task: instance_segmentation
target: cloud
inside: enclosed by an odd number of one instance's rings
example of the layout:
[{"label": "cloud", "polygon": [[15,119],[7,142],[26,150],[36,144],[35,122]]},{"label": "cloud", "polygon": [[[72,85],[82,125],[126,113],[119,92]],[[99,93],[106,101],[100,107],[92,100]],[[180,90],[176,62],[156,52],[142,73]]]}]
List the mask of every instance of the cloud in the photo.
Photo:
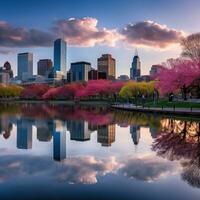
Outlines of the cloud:
[{"label": "cloud", "polygon": [[0,54],[12,54],[14,52],[12,50],[8,49],[0,49]]},{"label": "cloud", "polygon": [[64,37],[67,42],[71,45],[78,46],[87,47],[91,47],[96,45],[97,44],[104,44],[110,46],[115,46],[116,42],[120,40],[121,36],[116,29],[109,29],[103,28],[101,29],[97,27],[98,20],[96,18],[88,17],[83,17],[85,18],[74,19],[76,18],[71,18],[64,20],[59,20],[55,22],[53,27],[52,29],[56,35],[61,36],[59,37]]},{"label": "cloud", "polygon": [[141,22],[138,22],[134,24],[128,24],[121,32],[121,33],[124,37],[125,38],[123,40],[127,43],[131,45],[145,47],[159,48],[162,49],[167,48],[175,44],[179,43],[180,39],[184,36],[184,32],[169,28],[165,25],[160,24],[152,21],[145,21]]},{"label": "cloud", "polygon": [[118,42],[122,42],[126,45],[144,47],[156,48],[161,49],[165,49],[172,46],[172,45],[177,44],[184,35],[184,32],[173,29],[168,28],[166,25],[162,25],[152,21],[148,21],[138,22],[135,24],[128,24],[125,28],[121,29],[116,29],[102,28],[98,27],[98,21],[96,18],[88,17],[84,17],[82,18],[75,18],[63,19],[55,21],[49,29],[48,31],[44,31],[37,29],[32,28],[32,29],[14,26],[4,21],[0,21],[0,54],[7,54],[13,52],[13,47],[21,48],[22,47],[47,47],[53,45],[53,42],[55,39],[60,37],[65,39],[69,45],[73,46],[84,47],[92,47],[96,45],[105,45],[114,47]]},{"label": "cloud", "polygon": [[[54,37],[51,33],[35,29],[27,29],[20,27],[15,27],[4,21],[0,21],[0,47],[10,47],[8,48],[15,47],[44,47],[52,45],[52,44]],[[8,53],[8,50],[7,52],[2,50],[1,49],[1,53]]]},{"label": "cloud", "polygon": [[179,169],[179,167],[177,164],[167,161],[163,159],[156,158],[152,156],[146,156],[142,158],[131,158],[127,159],[119,171],[124,175],[130,178],[133,178],[138,180],[152,182],[150,181],[155,181],[163,177],[167,177],[165,176],[170,175],[177,173]]}]

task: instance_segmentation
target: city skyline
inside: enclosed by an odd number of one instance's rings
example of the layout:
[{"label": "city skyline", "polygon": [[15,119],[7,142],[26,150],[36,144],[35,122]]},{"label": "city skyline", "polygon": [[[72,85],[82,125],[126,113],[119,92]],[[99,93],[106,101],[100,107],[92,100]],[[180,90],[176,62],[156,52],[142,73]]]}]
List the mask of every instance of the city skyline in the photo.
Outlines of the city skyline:
[{"label": "city skyline", "polygon": [[[130,68],[135,49],[137,47],[141,61],[141,74],[148,74],[151,65],[163,62],[168,58],[179,56],[181,51],[178,45],[178,41],[182,36],[197,32],[200,25],[194,19],[200,15],[197,8],[200,6],[200,2],[194,0],[189,2],[184,0],[177,0],[173,3],[161,1],[147,2],[149,1],[121,1],[115,2],[111,0],[105,6],[103,1],[96,1],[95,3],[89,0],[82,2],[60,1],[58,5],[53,0],[40,2],[38,1],[32,1],[26,2],[22,0],[19,3],[8,1],[2,3],[0,10],[1,14],[0,23],[0,67],[5,61],[9,61],[13,67],[14,74],[16,75],[17,69],[17,53],[30,52],[34,55],[33,71],[35,75],[37,71],[37,62],[41,59],[53,59],[53,42],[55,38],[59,36],[65,38],[68,44],[67,67],[69,69],[70,63],[80,61],[90,62],[93,67],[97,68],[97,58],[103,54],[110,53],[116,60],[116,76],[123,74],[129,75]],[[156,41],[147,35],[153,30],[156,34]],[[122,16],[117,13],[124,11]],[[31,11],[25,13],[21,11],[24,10]],[[192,12],[184,13],[192,9]],[[108,11],[112,9],[112,14]],[[8,9],[11,14],[7,14]],[[102,10],[105,10],[104,14],[102,14]]]}]

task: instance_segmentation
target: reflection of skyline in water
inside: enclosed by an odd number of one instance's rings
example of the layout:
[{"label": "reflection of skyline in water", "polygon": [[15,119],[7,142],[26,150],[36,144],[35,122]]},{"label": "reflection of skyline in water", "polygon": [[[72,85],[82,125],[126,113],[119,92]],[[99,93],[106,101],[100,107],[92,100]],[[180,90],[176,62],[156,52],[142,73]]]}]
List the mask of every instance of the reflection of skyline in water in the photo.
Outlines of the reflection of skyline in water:
[{"label": "reflection of skyline in water", "polygon": [[[41,121],[23,117],[17,118],[12,118],[12,124],[8,119],[6,123],[3,116],[3,125],[1,119],[1,128],[0,133],[4,135],[8,127],[11,127],[14,123],[17,128],[16,133],[17,137],[16,146],[19,149],[32,149],[32,134],[33,126],[36,126],[37,140],[41,142],[50,142],[53,138],[53,156],[55,160],[62,160],[66,158],[66,134],[68,130],[70,135],[70,140],[80,141],[84,142],[90,140],[90,136],[92,132],[97,131],[97,142],[104,146],[108,147],[112,145],[111,144],[115,142],[115,124],[102,125],[98,126],[90,124],[83,120],[66,120],[65,122],[58,120]],[[9,128],[9,135],[12,130],[13,129]]]},{"label": "reflection of skyline in water", "polygon": [[[174,118],[157,118],[150,116],[140,114],[136,115],[122,112],[117,113],[109,110],[99,109],[71,109],[70,113],[59,115],[60,109],[56,110],[56,105],[52,108],[46,106],[45,109],[50,113],[50,117],[46,114],[40,114],[39,118],[35,117],[33,110],[28,111],[10,115],[2,115],[0,121],[0,133],[4,139],[9,140],[12,128],[16,126],[16,148],[26,150],[35,148],[33,144],[33,127],[36,131],[36,137],[40,144],[52,142],[53,156],[54,160],[63,162],[71,167],[65,166],[65,170],[69,170],[69,172],[63,172],[59,177],[67,180],[71,178],[71,182],[82,182],[93,183],[97,182],[96,177],[99,172],[106,173],[117,171],[128,177],[140,180],[149,181],[156,180],[168,174],[171,169],[177,173],[180,169],[178,166],[174,166],[153,156],[148,156],[135,158],[132,156],[128,156],[122,159],[116,158],[111,159],[106,166],[102,165],[103,161],[98,158],[87,157],[68,160],[67,154],[68,150],[66,143],[68,138],[75,142],[86,143],[91,140],[92,133],[96,132],[97,136],[95,141],[101,146],[111,148],[117,142],[117,130],[116,126],[122,127],[127,127],[129,136],[133,145],[139,145],[142,138],[142,127],[148,128],[151,137],[154,141],[151,149],[156,152],[159,157],[167,158],[169,160],[177,160],[180,164],[182,169],[181,176],[184,181],[193,186],[200,187],[200,158],[199,137],[200,139],[199,123],[194,121],[173,119]],[[69,175],[74,170],[79,171],[75,168],[81,163],[84,163],[87,167],[87,176],[80,175],[85,171],[80,171],[79,177],[75,176],[73,177]],[[113,166],[109,171],[107,166]],[[101,122],[98,124],[98,119]],[[85,163],[84,159],[88,160]]]}]

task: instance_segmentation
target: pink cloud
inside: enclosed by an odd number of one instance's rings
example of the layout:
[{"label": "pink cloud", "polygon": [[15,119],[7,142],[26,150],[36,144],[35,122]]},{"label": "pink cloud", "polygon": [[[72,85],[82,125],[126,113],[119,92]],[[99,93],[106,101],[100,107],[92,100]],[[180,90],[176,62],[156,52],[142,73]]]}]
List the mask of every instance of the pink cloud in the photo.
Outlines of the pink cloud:
[{"label": "pink cloud", "polygon": [[116,42],[120,40],[121,36],[116,29],[99,28],[97,27],[98,21],[96,18],[88,17],[83,17],[85,18],[74,19],[76,18],[71,18],[64,20],[64,19],[56,21],[53,27],[53,32],[61,37],[64,37],[67,42],[71,45],[78,46],[87,47],[91,47],[96,45],[97,44],[104,44],[110,46],[115,46]]},{"label": "pink cloud", "polygon": [[184,37],[184,32],[182,31],[177,30],[168,28],[166,25],[161,24],[151,21],[141,21],[143,22],[138,22],[134,24],[128,24],[121,32],[121,33],[124,37],[124,41],[129,44],[132,45],[146,47],[158,48],[162,49],[167,48],[171,46],[180,42],[180,39]]}]

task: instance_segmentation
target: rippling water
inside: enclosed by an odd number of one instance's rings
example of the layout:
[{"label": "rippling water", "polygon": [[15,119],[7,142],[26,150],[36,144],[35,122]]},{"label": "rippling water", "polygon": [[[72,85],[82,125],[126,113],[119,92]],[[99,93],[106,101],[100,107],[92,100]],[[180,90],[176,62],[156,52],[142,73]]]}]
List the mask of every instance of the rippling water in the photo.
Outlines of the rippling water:
[{"label": "rippling water", "polygon": [[114,111],[104,107],[72,107],[64,105],[30,104],[12,104],[8,105],[2,104],[0,108],[0,196],[2,200],[11,199],[105,199],[124,199],[128,200],[139,199],[184,199],[200,200],[200,122],[189,119],[185,120],[172,117],[149,115],[138,113],[131,113],[120,111]]}]

